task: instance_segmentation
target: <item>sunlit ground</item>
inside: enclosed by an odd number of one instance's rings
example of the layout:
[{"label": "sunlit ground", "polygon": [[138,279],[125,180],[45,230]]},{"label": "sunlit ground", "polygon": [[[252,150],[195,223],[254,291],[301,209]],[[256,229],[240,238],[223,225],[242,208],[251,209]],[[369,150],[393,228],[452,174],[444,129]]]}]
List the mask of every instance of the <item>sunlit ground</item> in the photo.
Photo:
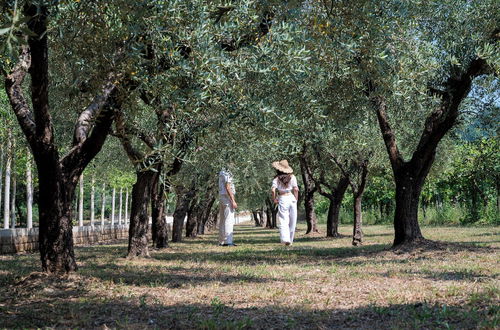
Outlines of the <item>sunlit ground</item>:
[{"label": "sunlit ground", "polygon": [[[393,236],[391,226],[365,226],[365,245],[352,248],[349,237],[328,240],[321,235],[304,236],[304,226],[300,225],[295,244],[289,248],[278,245],[278,231],[256,228],[249,224],[238,226],[235,236],[236,247],[217,247],[215,233],[173,244],[166,250],[152,251],[150,259],[128,260],[123,258],[127,250],[126,241],[111,245],[76,248],[80,270],[77,274],[55,278],[39,273],[38,254],[0,256],[0,328],[22,327],[153,328],[205,328],[210,329],[257,328],[261,329],[298,328],[492,328],[500,327],[499,292],[499,268],[500,227],[465,228],[457,227],[423,227],[425,238],[454,243],[446,244],[430,244],[411,252],[394,252],[389,249]],[[350,226],[341,226],[341,234],[350,235]]]}]

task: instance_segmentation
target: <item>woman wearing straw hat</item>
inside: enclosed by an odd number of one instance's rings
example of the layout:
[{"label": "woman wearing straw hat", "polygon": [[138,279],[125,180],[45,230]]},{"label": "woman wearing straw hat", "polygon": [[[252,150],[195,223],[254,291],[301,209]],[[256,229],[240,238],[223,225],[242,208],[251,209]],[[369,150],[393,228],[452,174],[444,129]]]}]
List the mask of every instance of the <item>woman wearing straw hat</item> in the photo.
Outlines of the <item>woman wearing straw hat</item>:
[{"label": "woman wearing straw hat", "polygon": [[272,186],[271,190],[274,203],[278,205],[278,217],[280,232],[280,241],[287,246],[292,244],[293,242],[297,218],[297,207],[298,193],[299,191],[296,177],[292,174],[293,170],[289,165],[287,160],[282,160],[271,163],[276,170],[276,175],[272,182]]}]

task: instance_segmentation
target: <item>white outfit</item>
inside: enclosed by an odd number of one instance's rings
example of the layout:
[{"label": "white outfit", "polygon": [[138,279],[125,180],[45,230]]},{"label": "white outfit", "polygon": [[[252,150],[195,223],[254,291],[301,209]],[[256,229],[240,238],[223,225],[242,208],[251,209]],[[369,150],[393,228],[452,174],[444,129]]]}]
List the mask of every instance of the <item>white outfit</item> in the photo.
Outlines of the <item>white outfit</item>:
[{"label": "white outfit", "polygon": [[228,193],[226,189],[226,183],[229,183],[232,193],[235,194],[235,186],[234,186],[232,173],[226,170],[223,170],[219,172],[219,178],[218,182],[219,186],[219,195],[228,195]]},{"label": "white outfit", "polygon": [[283,243],[293,243],[293,242],[297,219],[297,201],[292,193],[294,187],[298,187],[296,178],[293,174],[290,181],[287,186],[283,186],[278,180],[277,178],[273,179],[272,188],[276,188],[280,194],[286,194],[278,196],[278,219],[280,231],[280,241]]},{"label": "white outfit", "polygon": [[292,192],[293,188],[298,186],[296,177],[293,175],[291,175],[291,177],[290,181],[287,186],[283,186],[277,177],[273,179],[272,184],[272,188],[276,188],[279,192],[280,194]]},{"label": "white outfit", "polygon": [[219,198],[220,212],[219,235],[219,244],[233,244],[233,229],[235,220],[234,219],[234,209],[232,205],[231,200],[227,192],[226,187],[226,183],[230,183],[230,188],[234,196],[235,191],[232,174],[228,171],[222,170],[219,174]]}]

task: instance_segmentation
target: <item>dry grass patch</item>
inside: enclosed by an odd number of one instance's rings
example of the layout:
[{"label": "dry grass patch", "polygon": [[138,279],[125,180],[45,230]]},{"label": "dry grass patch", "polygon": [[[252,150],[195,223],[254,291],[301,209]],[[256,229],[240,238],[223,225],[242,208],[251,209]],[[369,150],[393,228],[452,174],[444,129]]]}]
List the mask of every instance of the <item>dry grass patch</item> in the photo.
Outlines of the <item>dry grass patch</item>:
[{"label": "dry grass patch", "polygon": [[36,272],[39,268],[38,255],[0,256],[0,283],[4,288],[0,294],[0,324],[4,327],[46,327],[191,328],[219,329],[250,328],[266,329],[295,328],[494,328],[499,326],[499,227],[470,228],[450,227],[423,228],[424,236],[431,240],[440,240],[446,243],[428,243],[410,251],[391,251],[392,228],[388,226],[365,227],[365,244],[359,248],[350,246],[349,227],[340,228],[345,237],[330,240],[320,235],[303,235],[303,225],[294,245],[288,248],[278,244],[277,231],[243,225],[237,227],[236,240],[238,247],[216,247],[216,235],[210,235],[176,244],[165,250],[153,250],[149,259],[125,260],[126,243],[76,248],[80,271],[75,275],[52,277]]}]

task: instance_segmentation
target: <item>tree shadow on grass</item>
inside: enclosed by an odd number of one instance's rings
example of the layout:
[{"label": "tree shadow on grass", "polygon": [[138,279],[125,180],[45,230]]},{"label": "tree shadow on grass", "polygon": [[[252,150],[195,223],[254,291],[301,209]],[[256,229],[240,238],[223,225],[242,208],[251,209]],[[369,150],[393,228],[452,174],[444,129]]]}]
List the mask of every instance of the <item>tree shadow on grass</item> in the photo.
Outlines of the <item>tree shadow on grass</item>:
[{"label": "tree shadow on grass", "polygon": [[461,242],[439,241],[432,240],[426,239],[416,241],[394,248],[393,251],[397,254],[413,253],[432,252],[438,252],[451,253],[468,251],[470,252],[491,253],[500,250],[499,248],[488,246],[481,246],[474,243],[482,243],[487,244],[487,242]]},{"label": "tree shadow on grass", "polygon": [[279,231],[278,228],[270,228],[254,227],[251,229],[241,228],[239,225],[236,231],[235,231],[237,236],[238,235],[242,234],[255,236],[256,234],[257,236],[264,235],[271,235]]},{"label": "tree shadow on grass", "polygon": [[187,329],[323,329],[341,329],[436,328],[493,328],[497,321],[493,301],[487,301],[486,307],[479,308],[471,304],[457,306],[418,302],[410,304],[393,304],[386,306],[364,305],[348,309],[274,305],[266,306],[236,307],[229,302],[216,297],[209,297],[205,303],[160,302],[153,294],[144,294],[140,296],[125,296],[119,297],[99,296],[83,291],[59,297],[38,297],[38,303],[33,303],[29,295],[16,294],[16,298],[0,306],[0,324],[7,328],[40,328],[51,327],[60,328],[164,328]]},{"label": "tree shadow on grass", "polygon": [[394,233],[375,233],[377,234],[364,233],[364,237],[394,237]]},{"label": "tree shadow on grass", "polygon": [[357,256],[372,256],[387,249],[388,245],[378,244],[373,244],[360,247],[343,247],[321,248],[305,246],[294,246],[290,248],[279,246],[277,248],[269,250],[258,250],[247,247],[239,247],[229,250],[222,246],[220,252],[211,251],[203,252],[170,252],[166,253],[160,252],[155,253],[152,257],[158,260],[178,260],[198,262],[205,262],[207,261],[245,265],[266,264],[298,264],[319,263],[325,261],[330,261]]},{"label": "tree shadow on grass", "polygon": [[23,276],[25,276],[35,271],[41,270],[41,263],[38,254],[24,254],[22,255],[16,255],[2,256],[0,260],[0,286],[3,287],[7,285],[11,284],[17,279]]},{"label": "tree shadow on grass", "polygon": [[[480,282],[492,279],[498,278],[498,275],[487,275],[477,272],[470,270],[458,270],[454,271],[452,270],[448,271],[428,270],[417,270],[415,271],[411,270],[407,270],[406,273],[412,275],[414,275],[419,278],[424,278],[433,280],[444,281],[476,281]],[[390,274],[385,273],[386,276],[390,277]]]},{"label": "tree shadow on grass", "polygon": [[485,232],[487,233],[474,234],[470,236],[496,236],[500,235],[500,232]]},{"label": "tree shadow on grass", "polygon": [[88,278],[92,278],[119,284],[150,287],[181,288],[207,285],[208,283],[217,282],[222,284],[241,283],[263,283],[270,280],[262,276],[246,275],[241,274],[235,275],[221,271],[217,272],[212,268],[206,268],[199,266],[193,269],[179,266],[167,267],[159,267],[135,265],[118,265],[114,264],[94,265],[89,263],[79,271],[79,274]]},{"label": "tree shadow on grass", "polygon": [[500,243],[500,240],[491,240],[487,241],[473,241],[457,242],[456,244],[468,245],[476,247],[484,247],[484,245],[488,246],[488,245]]}]

